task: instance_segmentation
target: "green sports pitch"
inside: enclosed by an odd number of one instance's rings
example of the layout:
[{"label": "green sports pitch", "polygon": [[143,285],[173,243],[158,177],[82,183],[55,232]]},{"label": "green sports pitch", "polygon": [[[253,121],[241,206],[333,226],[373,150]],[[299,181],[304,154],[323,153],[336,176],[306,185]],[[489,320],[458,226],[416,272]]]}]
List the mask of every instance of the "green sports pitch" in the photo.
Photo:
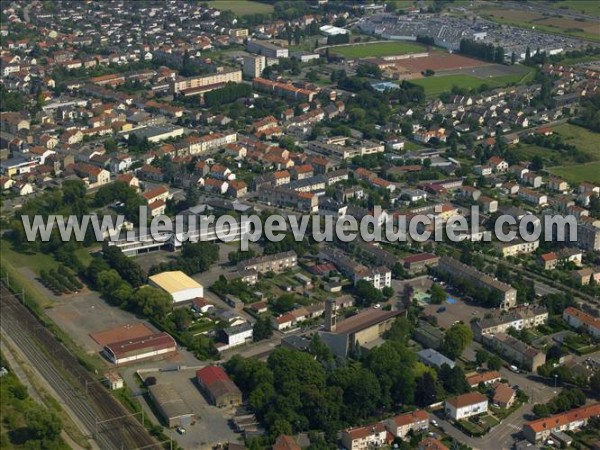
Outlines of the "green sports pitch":
[{"label": "green sports pitch", "polygon": [[330,48],[330,52],[345,58],[348,59],[356,59],[370,57],[375,57],[392,56],[422,52],[426,51],[426,47],[415,43],[407,42],[381,42],[378,43],[354,44]]}]

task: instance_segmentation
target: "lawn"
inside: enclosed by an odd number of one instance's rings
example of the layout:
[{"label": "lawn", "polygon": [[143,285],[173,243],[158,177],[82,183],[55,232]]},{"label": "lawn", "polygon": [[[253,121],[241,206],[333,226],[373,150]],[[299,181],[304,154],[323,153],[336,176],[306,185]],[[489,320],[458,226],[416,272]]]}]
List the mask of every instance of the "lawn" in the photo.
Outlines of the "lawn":
[{"label": "lawn", "polygon": [[426,50],[423,46],[414,43],[406,42],[382,42],[380,43],[360,44],[336,47],[331,49],[330,51],[342,57],[349,59],[355,59],[369,57],[375,57],[392,56],[405,54],[422,52]]},{"label": "lawn", "polygon": [[231,10],[235,15],[241,16],[261,13],[262,14],[267,14],[274,11],[274,6],[260,2],[247,0],[214,0],[207,2],[210,7],[222,10]]},{"label": "lawn", "polygon": [[29,267],[33,272],[39,275],[40,271],[44,269],[47,270],[57,268],[59,264],[55,261],[53,257],[49,255],[41,253],[28,253],[26,254],[15,251],[12,247],[11,243],[3,239],[1,243],[2,251],[2,260],[3,264],[7,261],[15,268]]},{"label": "lawn", "polygon": [[595,160],[600,160],[600,133],[596,133],[579,126],[566,123],[553,128],[553,132],[560,134],[566,142],[574,145]]},{"label": "lawn", "polygon": [[600,161],[580,165],[566,166],[559,166],[548,169],[549,171],[556,175],[564,178],[572,183],[579,183],[583,181],[588,181],[596,183],[600,183]]}]

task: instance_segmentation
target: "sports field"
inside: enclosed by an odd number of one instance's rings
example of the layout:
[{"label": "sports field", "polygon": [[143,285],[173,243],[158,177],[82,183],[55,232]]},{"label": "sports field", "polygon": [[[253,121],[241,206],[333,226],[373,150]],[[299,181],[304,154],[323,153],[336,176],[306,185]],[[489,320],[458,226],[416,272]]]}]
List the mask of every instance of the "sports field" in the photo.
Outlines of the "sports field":
[{"label": "sports field", "polygon": [[370,57],[376,57],[391,56],[422,52],[426,51],[426,47],[410,42],[382,42],[380,43],[372,43],[360,44],[336,47],[330,49],[331,52],[347,59],[354,59]]},{"label": "sports field", "polygon": [[484,78],[463,74],[457,74],[441,76],[436,76],[412,80],[410,82],[423,87],[427,96],[435,96],[447,91],[451,91],[454,86],[460,88],[473,89],[477,89],[484,84],[491,88],[505,86],[509,84],[517,84],[530,75],[527,73],[516,73],[514,74],[493,76]]},{"label": "sports field", "polygon": [[230,10],[237,15],[242,16],[260,13],[265,14],[273,12],[274,10],[273,6],[268,4],[249,0],[215,0],[207,2],[210,7],[222,10]]},{"label": "sports field", "polygon": [[481,13],[489,19],[499,23],[530,29],[534,28],[540,31],[546,32],[554,34],[559,34],[586,39],[594,41],[600,41],[600,33],[598,29],[598,23],[585,20],[579,20],[569,17],[560,17],[560,13],[552,14],[544,14],[534,11],[512,10],[504,10],[492,9],[490,10],[482,10]]}]

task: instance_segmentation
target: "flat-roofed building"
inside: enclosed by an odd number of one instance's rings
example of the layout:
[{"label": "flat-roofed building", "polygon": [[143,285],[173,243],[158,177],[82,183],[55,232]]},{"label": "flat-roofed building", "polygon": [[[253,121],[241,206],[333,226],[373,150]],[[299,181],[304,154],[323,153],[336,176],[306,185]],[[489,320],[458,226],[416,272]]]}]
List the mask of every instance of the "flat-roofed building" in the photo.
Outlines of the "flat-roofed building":
[{"label": "flat-roofed building", "polygon": [[135,338],[129,339],[107,344],[104,346],[104,352],[112,363],[117,365],[168,354],[172,353],[177,351],[177,345],[174,339],[168,333],[162,332]]},{"label": "flat-roofed building", "polygon": [[204,297],[204,290],[203,286],[181,271],[167,271],[149,277],[149,284],[153,286],[161,289],[171,295],[174,303],[189,301],[199,297]]},{"label": "flat-roofed building", "polygon": [[445,364],[449,366],[450,368],[454,368],[455,362],[433,349],[424,349],[416,353],[418,358],[423,364],[424,364],[430,367],[434,367],[441,368]]},{"label": "flat-roofed building", "polygon": [[247,76],[252,78],[261,77],[262,73],[266,67],[266,57],[262,55],[248,55],[243,57],[243,74]]},{"label": "flat-roofed building", "polygon": [[388,311],[380,309],[371,308],[339,322],[336,319],[334,302],[326,302],[325,315],[325,331],[319,331],[320,336],[336,356],[344,358],[349,354],[356,351],[360,348],[369,348],[381,342],[381,338],[385,332],[390,329],[397,316],[401,314],[401,311]]},{"label": "flat-roofed building", "polygon": [[251,53],[259,54],[271,58],[289,58],[289,52],[288,48],[282,47],[271,42],[253,39],[249,39],[247,43],[246,50]]},{"label": "flat-roofed building", "polygon": [[242,83],[242,71],[238,69],[231,69],[227,70],[223,70],[216,73],[212,73],[208,75],[202,75],[186,78],[180,77],[171,82],[170,88],[172,94],[180,94],[184,96],[198,95],[225,86],[228,82],[238,83]]}]

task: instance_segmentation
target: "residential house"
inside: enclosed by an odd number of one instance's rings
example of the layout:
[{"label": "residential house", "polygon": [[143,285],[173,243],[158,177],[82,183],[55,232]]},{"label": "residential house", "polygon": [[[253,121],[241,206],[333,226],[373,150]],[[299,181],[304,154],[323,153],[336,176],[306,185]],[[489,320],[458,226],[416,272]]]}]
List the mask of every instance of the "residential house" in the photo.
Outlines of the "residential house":
[{"label": "residential house", "polygon": [[599,319],[573,307],[568,307],[563,312],[563,319],[572,327],[583,330],[595,338],[600,338],[600,319]]},{"label": "residential house", "polygon": [[488,398],[479,392],[472,392],[464,394],[446,400],[445,405],[445,414],[454,420],[462,420],[477,415],[485,413],[488,411]]},{"label": "residential house", "polygon": [[388,440],[387,431],[383,423],[375,423],[370,425],[346,429],[341,432],[341,442],[345,449],[350,450],[364,450],[376,447],[380,447],[387,443]]},{"label": "residential house", "polygon": [[429,427],[429,416],[427,412],[422,410],[417,410],[399,415],[390,418],[385,421],[385,425],[387,429],[394,437],[405,439],[411,430],[415,433],[426,431]]},{"label": "residential house", "polygon": [[487,371],[485,372],[477,373],[473,375],[465,377],[470,387],[474,389],[478,387],[481,382],[485,385],[493,384],[500,381],[502,377],[499,371]]},{"label": "residential house", "polygon": [[511,387],[504,383],[498,383],[495,388],[492,401],[496,405],[502,408],[510,408],[514,403],[516,399],[516,391]]},{"label": "residential house", "polygon": [[556,432],[575,431],[583,427],[588,423],[590,419],[600,416],[600,403],[595,403],[544,418],[538,419],[524,424],[522,431],[526,439],[534,444],[539,441],[544,441],[549,438],[551,434]]},{"label": "residential house", "polygon": [[488,159],[487,164],[491,167],[494,172],[499,173],[503,173],[507,171],[509,166],[507,162],[503,159],[497,156],[492,156],[492,157]]}]

